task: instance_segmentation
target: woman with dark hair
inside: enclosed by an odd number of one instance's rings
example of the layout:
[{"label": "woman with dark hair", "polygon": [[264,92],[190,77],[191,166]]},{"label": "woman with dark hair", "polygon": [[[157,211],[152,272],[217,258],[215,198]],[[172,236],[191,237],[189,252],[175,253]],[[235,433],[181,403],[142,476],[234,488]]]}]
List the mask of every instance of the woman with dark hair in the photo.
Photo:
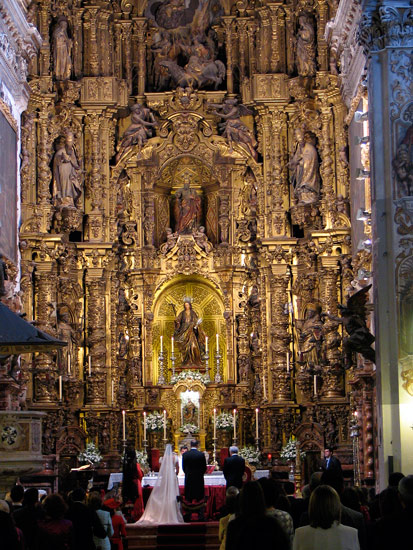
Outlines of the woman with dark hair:
[{"label": "woman with dark hair", "polygon": [[263,493],[261,485],[254,481],[245,484],[240,494],[239,505],[239,512],[236,518],[228,523],[226,543],[226,550],[249,550],[253,548],[270,548],[276,550],[289,550],[289,539],[277,520],[273,517],[267,515]]},{"label": "woman with dark hair", "polygon": [[110,536],[111,538],[114,533],[110,512],[106,511],[102,509],[102,499],[100,493],[94,492],[90,494],[88,505],[90,509],[96,512],[106,534],[105,538],[99,538],[94,535],[94,542],[97,549],[102,550],[111,550]]},{"label": "woman with dark hair", "polygon": [[61,495],[57,494],[51,494],[46,497],[43,506],[46,517],[38,521],[38,529],[35,547],[39,550],[75,550],[73,526],[72,522],[64,517],[67,507]]},{"label": "woman with dark hair", "polygon": [[0,519],[1,547],[7,548],[7,550],[19,550],[22,548],[19,542],[19,536],[14,523],[13,519],[10,514],[10,510],[9,505],[6,500],[0,500]]},{"label": "woman with dark hair", "polygon": [[122,495],[124,504],[130,501],[133,505],[132,518],[135,522],[141,517],[144,511],[142,487],[141,482],[143,475],[142,469],[136,459],[136,452],[132,447],[128,447],[125,452],[125,455],[123,461],[123,472]]},{"label": "woman with dark hair", "polygon": [[294,532],[293,519],[289,513],[279,508],[278,503],[280,496],[280,490],[279,483],[272,479],[266,478],[262,478],[257,482],[260,484],[263,491],[267,515],[275,517],[282,527],[290,540],[290,547],[292,547]]},{"label": "woman with dark hair", "polygon": [[309,511],[310,525],[296,529],[292,550],[318,550],[321,548],[324,550],[360,550],[357,529],[351,527],[345,526],[340,523],[341,515],[341,506],[340,499],[336,491],[332,487],[325,485],[319,485],[310,496]]}]

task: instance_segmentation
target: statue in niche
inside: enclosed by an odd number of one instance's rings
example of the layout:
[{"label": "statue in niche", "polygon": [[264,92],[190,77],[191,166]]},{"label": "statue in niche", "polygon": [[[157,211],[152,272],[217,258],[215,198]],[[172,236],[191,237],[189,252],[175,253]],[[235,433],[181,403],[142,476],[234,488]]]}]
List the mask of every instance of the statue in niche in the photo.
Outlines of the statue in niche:
[{"label": "statue in niche", "polygon": [[139,103],[137,103],[131,106],[131,123],[124,133],[115,159],[117,163],[124,154],[131,149],[134,145],[138,145],[140,150],[144,144],[153,134],[153,128],[158,126],[153,114],[150,109],[145,107]]},{"label": "statue in niche", "polygon": [[187,175],[184,180],[184,184],[183,188],[177,190],[175,194],[175,199],[174,212],[176,225],[174,230],[178,234],[191,234],[198,228],[201,216],[201,197],[197,194],[195,190],[190,188],[189,178]]},{"label": "statue in niche", "polygon": [[193,368],[198,369],[202,367],[202,357],[205,352],[205,334],[200,326],[202,319],[198,317],[192,307],[191,298],[184,297],[184,310],[179,314],[175,320],[175,324],[174,337],[181,352],[182,362],[181,366],[184,368]]},{"label": "statue in niche", "polygon": [[393,162],[393,169],[395,174],[397,185],[397,191],[398,197],[404,197],[413,196],[413,150],[412,146],[413,140],[413,125],[407,129],[405,136],[397,150]]},{"label": "statue in niche", "polygon": [[301,14],[299,17],[299,27],[297,33],[296,61],[297,71],[300,76],[307,77],[315,76],[316,72],[316,49],[314,25],[309,15],[305,14]]},{"label": "statue in niche", "polygon": [[129,348],[129,344],[128,339],[123,332],[120,332],[119,336],[119,340],[118,355],[120,359],[124,359],[127,356]]},{"label": "statue in niche", "polygon": [[298,339],[298,345],[299,361],[306,361],[312,365],[320,365],[321,361],[321,351],[323,331],[323,323],[321,319],[321,306],[312,303],[307,304],[306,316],[304,320],[296,320],[296,326],[299,334]]},{"label": "statue in niche", "polygon": [[183,424],[192,424],[197,425],[198,423],[198,410],[195,404],[190,400],[188,400],[188,402],[183,406],[182,411],[182,416]]},{"label": "statue in niche", "polygon": [[256,150],[257,142],[252,132],[240,119],[241,116],[252,115],[252,111],[241,104],[238,104],[238,100],[234,98],[226,98],[222,104],[210,104],[207,106],[216,108],[211,112],[219,117],[223,118],[225,121],[219,124],[221,135],[227,139],[229,144],[229,152],[233,153],[233,144],[234,142],[240,145],[250,153],[255,160],[259,158]]},{"label": "statue in niche", "polygon": [[82,173],[81,164],[77,157],[74,145],[74,136],[72,132],[67,132],[65,137],[59,137],[56,144],[56,151],[53,160],[53,195],[57,205],[77,207],[77,203],[82,191],[82,184],[81,177]]},{"label": "statue in niche", "polygon": [[67,20],[60,17],[53,32],[53,50],[54,72],[56,80],[62,81],[70,79],[72,68],[71,52],[72,46],[72,41],[68,35],[68,25]]},{"label": "statue in niche", "polygon": [[318,152],[315,146],[315,138],[312,133],[306,132],[301,127],[296,129],[295,134],[297,145],[293,156],[289,163],[289,167],[292,173],[291,181],[294,189],[294,195],[299,205],[316,203],[319,200],[320,182]]}]

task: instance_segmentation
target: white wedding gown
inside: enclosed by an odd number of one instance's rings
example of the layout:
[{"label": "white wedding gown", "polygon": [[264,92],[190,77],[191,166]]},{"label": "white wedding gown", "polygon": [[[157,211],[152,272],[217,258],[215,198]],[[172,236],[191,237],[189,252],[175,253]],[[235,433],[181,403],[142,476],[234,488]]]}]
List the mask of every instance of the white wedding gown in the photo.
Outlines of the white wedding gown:
[{"label": "white wedding gown", "polygon": [[170,524],[183,523],[184,521],[177,498],[179,495],[179,489],[178,480],[175,471],[175,457],[172,452],[172,445],[167,444],[157,480],[149,498],[142,517],[134,524],[141,526],[149,525]]}]

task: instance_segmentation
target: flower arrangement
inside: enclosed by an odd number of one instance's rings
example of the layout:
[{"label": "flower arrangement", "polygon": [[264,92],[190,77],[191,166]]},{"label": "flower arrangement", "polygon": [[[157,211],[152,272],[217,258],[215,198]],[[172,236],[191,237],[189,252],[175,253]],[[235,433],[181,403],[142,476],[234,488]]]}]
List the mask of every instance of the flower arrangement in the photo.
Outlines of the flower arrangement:
[{"label": "flower arrangement", "polygon": [[147,455],[145,451],[140,451],[136,450],[136,457],[137,461],[141,466],[145,468],[149,466],[148,459]]},{"label": "flower arrangement", "polygon": [[187,423],[183,425],[178,429],[183,433],[186,434],[192,434],[197,433],[199,432],[199,428],[195,424]]},{"label": "flower arrangement", "polygon": [[[297,441],[290,438],[286,445],[282,448],[280,454],[280,458],[286,461],[291,461],[296,459],[297,445]],[[302,459],[304,458],[306,453],[302,451],[300,451],[300,456]]]},{"label": "flower arrangement", "polygon": [[189,370],[185,370],[171,377],[170,384],[174,384],[180,381],[183,381],[187,379],[190,379],[202,382],[205,385],[209,384],[210,380],[208,376],[197,371]]},{"label": "flower arrangement", "polygon": [[146,428],[148,432],[158,432],[162,430],[163,428],[163,421],[164,423],[163,415],[156,411],[148,414],[146,418]]},{"label": "flower arrangement", "polygon": [[260,457],[261,453],[251,446],[247,446],[249,447],[244,447],[239,450],[239,456],[243,457],[249,464],[258,464],[260,460]]},{"label": "flower arrangement", "polygon": [[78,457],[79,462],[83,463],[96,464],[102,460],[102,456],[99,450],[94,443],[88,443],[85,450],[79,453],[77,459]]},{"label": "flower arrangement", "polygon": [[226,412],[221,412],[223,413],[218,414],[216,418],[216,428],[222,430],[226,430],[228,431],[233,429],[233,425],[234,420],[232,415],[231,414]]}]

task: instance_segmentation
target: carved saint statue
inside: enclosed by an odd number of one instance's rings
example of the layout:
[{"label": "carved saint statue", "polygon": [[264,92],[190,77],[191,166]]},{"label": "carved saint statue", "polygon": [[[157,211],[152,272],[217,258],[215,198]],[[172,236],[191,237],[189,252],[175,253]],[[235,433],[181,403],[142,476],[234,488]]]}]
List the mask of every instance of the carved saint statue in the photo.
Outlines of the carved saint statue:
[{"label": "carved saint statue", "polygon": [[201,197],[197,194],[195,190],[190,188],[189,179],[187,176],[184,181],[184,186],[176,191],[175,196],[174,214],[176,223],[175,232],[179,234],[190,234],[199,227],[201,215]]},{"label": "carved saint statue", "polygon": [[70,206],[75,206],[81,194],[82,189],[81,180],[81,166],[77,158],[74,146],[74,137],[72,132],[68,132],[65,137],[61,136],[57,141],[56,146],[56,152],[53,159],[53,195],[56,202],[63,205]]},{"label": "carved saint statue", "polygon": [[69,37],[67,32],[68,24],[65,19],[60,19],[55,28],[53,34],[53,50],[54,72],[56,80],[60,80],[61,81],[70,79],[72,68],[71,52],[72,46],[72,42]]},{"label": "carved saint statue", "polygon": [[179,314],[175,320],[174,338],[178,345],[181,353],[182,361],[182,367],[200,369],[202,366],[202,357],[205,352],[205,334],[200,325],[202,319],[199,318],[192,307],[191,299],[187,297],[184,300],[184,310]]},{"label": "carved saint statue", "polygon": [[313,23],[307,14],[302,14],[299,18],[299,27],[297,33],[297,40],[296,59],[297,71],[300,76],[307,77],[315,76],[316,72],[316,59],[315,61],[316,54],[315,35]]},{"label": "carved saint statue", "polygon": [[292,172],[292,182],[294,189],[294,194],[298,204],[311,204],[318,201],[319,197],[320,184],[319,167],[318,153],[314,143],[314,138],[312,134],[308,132],[304,132],[303,128],[296,128],[296,135],[297,145],[293,156],[289,163],[289,167]]},{"label": "carved saint statue", "polygon": [[319,365],[321,359],[320,355],[321,349],[323,330],[323,323],[321,319],[321,310],[320,306],[311,303],[307,305],[306,316],[303,321],[296,320],[296,323],[299,334],[298,341],[298,347],[300,360],[305,360],[314,365]]},{"label": "carved saint statue", "polygon": [[136,102],[130,109],[131,111],[131,123],[124,133],[116,158],[116,163],[132,146],[137,145],[141,148],[144,144],[153,134],[153,128],[157,126],[157,123],[151,110]]},{"label": "carved saint statue", "polygon": [[227,98],[221,105],[213,104],[208,105],[216,108],[212,113],[224,119],[224,122],[218,124],[223,136],[228,140],[231,153],[233,150],[233,142],[237,143],[249,151],[255,160],[259,157],[256,150],[257,142],[252,132],[240,119],[241,116],[252,115],[252,111],[247,108],[242,104],[238,105],[238,100],[233,98]]}]

